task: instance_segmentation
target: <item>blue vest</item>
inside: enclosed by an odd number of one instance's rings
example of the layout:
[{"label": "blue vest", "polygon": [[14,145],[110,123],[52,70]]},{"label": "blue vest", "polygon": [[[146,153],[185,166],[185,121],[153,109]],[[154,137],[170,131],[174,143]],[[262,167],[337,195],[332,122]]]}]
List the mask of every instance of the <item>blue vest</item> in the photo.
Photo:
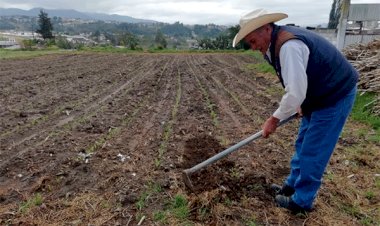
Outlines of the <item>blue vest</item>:
[{"label": "blue vest", "polygon": [[333,105],[339,100],[346,95],[355,87],[358,80],[358,73],[350,63],[346,59],[339,50],[334,47],[329,41],[313,32],[305,29],[291,26],[280,26],[274,25],[271,42],[271,61],[269,61],[275,69],[282,84],[284,87],[281,71],[279,53],[281,46],[287,41],[291,39],[298,39],[305,43],[310,51],[308,63],[306,70],[308,85],[306,94],[306,98],[302,104],[301,107],[304,114],[310,114],[312,111]]}]

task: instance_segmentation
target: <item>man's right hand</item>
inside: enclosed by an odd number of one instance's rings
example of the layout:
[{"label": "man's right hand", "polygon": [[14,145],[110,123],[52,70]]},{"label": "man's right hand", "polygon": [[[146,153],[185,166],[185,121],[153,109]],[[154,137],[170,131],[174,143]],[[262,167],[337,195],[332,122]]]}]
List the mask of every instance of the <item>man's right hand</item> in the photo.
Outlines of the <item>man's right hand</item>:
[{"label": "man's right hand", "polygon": [[263,136],[264,138],[268,138],[270,134],[274,133],[277,127],[280,120],[279,119],[274,117],[275,116],[271,116],[271,117],[267,119],[265,123],[263,124],[262,128],[263,132]]}]

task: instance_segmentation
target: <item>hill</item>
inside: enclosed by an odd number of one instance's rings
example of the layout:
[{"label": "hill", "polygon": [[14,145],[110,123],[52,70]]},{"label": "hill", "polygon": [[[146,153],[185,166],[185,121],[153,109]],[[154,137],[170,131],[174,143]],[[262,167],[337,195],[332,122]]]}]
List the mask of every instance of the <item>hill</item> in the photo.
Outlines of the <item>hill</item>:
[{"label": "hill", "polygon": [[133,18],[133,17],[114,14],[110,15],[101,13],[91,13],[81,12],[71,9],[53,9],[34,8],[29,10],[25,10],[14,8],[0,8],[0,16],[37,16],[41,9],[48,13],[49,16],[52,17],[71,18],[87,20],[96,20],[111,21],[131,23],[156,23],[157,21],[142,19]]}]

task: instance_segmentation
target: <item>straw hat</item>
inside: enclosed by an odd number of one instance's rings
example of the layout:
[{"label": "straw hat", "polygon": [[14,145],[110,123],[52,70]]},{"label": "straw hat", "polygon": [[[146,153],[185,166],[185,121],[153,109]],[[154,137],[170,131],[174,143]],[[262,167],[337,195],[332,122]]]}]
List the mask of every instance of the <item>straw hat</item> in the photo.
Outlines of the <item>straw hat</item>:
[{"label": "straw hat", "polygon": [[269,13],[265,10],[263,9],[259,9],[251,12],[241,17],[240,21],[239,22],[240,26],[240,30],[239,31],[236,35],[233,41],[233,46],[234,48],[237,44],[239,42],[246,36],[253,31],[257,29],[266,24],[270,23],[275,22],[288,17],[288,15],[283,13]]}]

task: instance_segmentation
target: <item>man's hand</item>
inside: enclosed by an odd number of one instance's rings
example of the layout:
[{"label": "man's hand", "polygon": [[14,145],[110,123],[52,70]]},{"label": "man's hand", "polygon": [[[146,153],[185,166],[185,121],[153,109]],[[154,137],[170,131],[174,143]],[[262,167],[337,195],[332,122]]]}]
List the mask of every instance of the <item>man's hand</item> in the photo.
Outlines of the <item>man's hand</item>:
[{"label": "man's hand", "polygon": [[302,117],[303,115],[303,113],[301,107],[300,107],[297,109],[298,117]]},{"label": "man's hand", "polygon": [[272,134],[276,129],[280,120],[272,116],[271,117],[267,119],[265,123],[263,124],[262,128],[263,132],[263,136],[264,138],[268,138],[270,134]]}]

